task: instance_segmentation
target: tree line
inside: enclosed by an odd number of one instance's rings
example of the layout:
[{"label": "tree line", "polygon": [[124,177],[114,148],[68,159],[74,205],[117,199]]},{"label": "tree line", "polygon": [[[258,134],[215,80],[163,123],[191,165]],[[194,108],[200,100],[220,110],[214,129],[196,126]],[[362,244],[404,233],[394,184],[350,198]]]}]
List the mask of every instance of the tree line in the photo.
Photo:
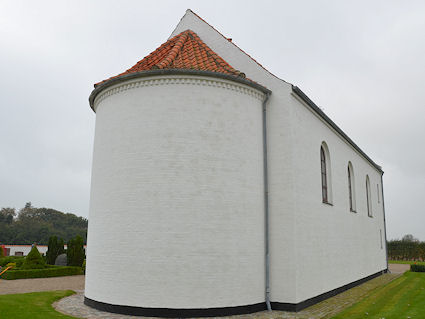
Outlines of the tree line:
[{"label": "tree line", "polygon": [[88,221],[87,219],[71,213],[65,213],[49,208],[37,208],[32,206],[31,202],[27,202],[24,208],[18,210],[9,207],[0,209],[0,243],[7,244],[30,244],[35,243],[43,245],[47,245],[50,237],[55,236],[63,238],[66,242],[78,235],[86,242]]},{"label": "tree line", "polygon": [[413,260],[418,261],[420,260],[425,261],[425,242],[421,242],[410,234],[405,236],[400,240],[391,240],[387,242],[388,254],[388,258],[391,260]]}]

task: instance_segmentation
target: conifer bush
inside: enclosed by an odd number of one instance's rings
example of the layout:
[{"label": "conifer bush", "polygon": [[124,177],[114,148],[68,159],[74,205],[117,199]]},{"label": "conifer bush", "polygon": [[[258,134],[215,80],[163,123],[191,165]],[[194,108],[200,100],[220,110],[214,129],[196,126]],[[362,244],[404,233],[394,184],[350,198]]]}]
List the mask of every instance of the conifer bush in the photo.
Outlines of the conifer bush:
[{"label": "conifer bush", "polygon": [[39,252],[36,246],[34,246],[31,250],[30,252],[25,259],[25,260],[22,265],[21,269],[44,269],[46,265],[44,260],[40,253]]},{"label": "conifer bush", "polygon": [[46,253],[46,260],[47,264],[54,265],[57,257],[61,254],[65,252],[63,239],[59,239],[55,236],[51,236],[49,239],[48,246],[48,250]]},{"label": "conifer bush", "polygon": [[76,237],[68,241],[67,246],[67,256],[68,266],[76,266],[81,267],[85,258],[84,246],[84,242],[82,237],[77,235]]}]

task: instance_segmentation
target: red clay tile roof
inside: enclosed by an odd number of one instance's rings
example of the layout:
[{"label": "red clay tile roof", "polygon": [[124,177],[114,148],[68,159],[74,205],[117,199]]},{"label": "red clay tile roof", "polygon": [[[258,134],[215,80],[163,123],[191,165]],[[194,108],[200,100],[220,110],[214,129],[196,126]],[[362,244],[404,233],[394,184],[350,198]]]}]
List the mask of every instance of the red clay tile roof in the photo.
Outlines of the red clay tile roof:
[{"label": "red clay tile roof", "polygon": [[125,72],[98,83],[95,86],[124,75],[144,71],[158,69],[184,69],[208,71],[221,73],[237,77],[241,77],[245,78],[245,74],[235,69],[220,57],[203,42],[196,33],[190,30],[186,30],[170,39],[158,48]]}]

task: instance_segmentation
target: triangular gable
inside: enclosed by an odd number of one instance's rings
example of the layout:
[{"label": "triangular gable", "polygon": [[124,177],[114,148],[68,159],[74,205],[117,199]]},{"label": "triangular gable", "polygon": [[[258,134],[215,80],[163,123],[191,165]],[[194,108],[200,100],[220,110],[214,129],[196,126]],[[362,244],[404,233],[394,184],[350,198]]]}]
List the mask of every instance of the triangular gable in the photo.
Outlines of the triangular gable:
[{"label": "triangular gable", "polygon": [[170,37],[171,38],[186,29],[190,29],[197,33],[209,47],[213,50],[220,56],[237,69],[243,70],[247,77],[253,79],[257,82],[267,86],[271,86],[270,79],[277,80],[282,83],[288,83],[273,74],[258,62],[229,39],[191,10],[188,9],[174,30]]}]

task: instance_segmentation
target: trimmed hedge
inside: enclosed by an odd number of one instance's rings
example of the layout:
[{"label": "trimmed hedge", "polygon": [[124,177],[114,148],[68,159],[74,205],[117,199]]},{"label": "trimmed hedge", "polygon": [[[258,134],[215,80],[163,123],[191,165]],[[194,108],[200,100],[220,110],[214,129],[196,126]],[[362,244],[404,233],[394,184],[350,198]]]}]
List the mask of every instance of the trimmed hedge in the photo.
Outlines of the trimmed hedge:
[{"label": "trimmed hedge", "polygon": [[410,270],[413,272],[425,272],[425,265],[415,264],[411,264],[410,266]]},{"label": "trimmed hedge", "polygon": [[1,279],[12,280],[16,279],[35,278],[42,278],[64,276],[79,275],[83,274],[81,267],[64,266],[62,267],[56,267],[41,269],[14,270],[6,271],[1,277]]},{"label": "trimmed hedge", "polygon": [[14,262],[12,263],[16,263],[16,267],[20,267],[24,261],[25,259],[25,257],[15,256],[7,256],[9,257],[0,258],[0,266],[3,267],[9,263]]}]

